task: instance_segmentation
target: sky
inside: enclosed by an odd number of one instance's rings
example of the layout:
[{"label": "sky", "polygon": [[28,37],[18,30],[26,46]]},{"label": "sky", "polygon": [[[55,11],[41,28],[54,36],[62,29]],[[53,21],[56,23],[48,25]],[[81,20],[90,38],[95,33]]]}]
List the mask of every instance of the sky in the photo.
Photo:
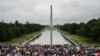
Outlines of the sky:
[{"label": "sky", "polygon": [[87,22],[92,19],[95,18],[99,18],[100,16],[100,0],[0,0],[0,23],[3,20],[8,23],[11,22],[15,22],[13,21],[17,20],[22,23],[24,23],[28,21],[28,22],[33,23],[37,23],[45,25],[45,24],[48,25],[50,24],[50,6],[52,3],[53,7],[53,24],[59,24],[70,23],[74,23]]}]

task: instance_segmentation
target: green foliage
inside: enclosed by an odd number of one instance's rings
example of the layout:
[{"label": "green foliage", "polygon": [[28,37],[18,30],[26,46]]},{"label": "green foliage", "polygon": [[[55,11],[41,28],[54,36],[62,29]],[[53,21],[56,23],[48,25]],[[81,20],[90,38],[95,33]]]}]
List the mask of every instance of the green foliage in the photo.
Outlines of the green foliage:
[{"label": "green foliage", "polygon": [[26,24],[22,24],[20,23],[16,20],[14,24],[12,23],[8,23],[0,22],[0,42],[8,41],[9,40],[13,38],[15,38],[21,36],[25,34],[31,33],[37,31],[38,31],[44,28],[45,27],[39,24],[33,24],[35,23],[32,24],[28,22]]},{"label": "green foliage", "polygon": [[68,24],[70,23],[66,24],[65,24],[59,27],[63,30],[74,34],[76,34],[81,35],[87,37],[88,37],[92,40],[98,42],[100,42],[100,18],[96,19],[93,19],[89,21],[85,24],[86,23],[75,24],[77,23]]}]

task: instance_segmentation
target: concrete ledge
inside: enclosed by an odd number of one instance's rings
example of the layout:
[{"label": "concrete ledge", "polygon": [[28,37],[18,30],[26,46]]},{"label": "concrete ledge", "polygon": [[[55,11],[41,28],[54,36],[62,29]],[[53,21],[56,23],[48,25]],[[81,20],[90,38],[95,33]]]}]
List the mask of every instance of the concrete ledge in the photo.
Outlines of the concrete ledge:
[{"label": "concrete ledge", "polygon": [[61,33],[61,35],[71,43],[76,46],[79,45],[67,36],[66,35]]},{"label": "concrete ledge", "polygon": [[39,34],[38,34],[34,36],[28,40],[26,40],[26,41],[21,44],[24,45],[37,38],[42,35],[41,34],[40,32]]}]

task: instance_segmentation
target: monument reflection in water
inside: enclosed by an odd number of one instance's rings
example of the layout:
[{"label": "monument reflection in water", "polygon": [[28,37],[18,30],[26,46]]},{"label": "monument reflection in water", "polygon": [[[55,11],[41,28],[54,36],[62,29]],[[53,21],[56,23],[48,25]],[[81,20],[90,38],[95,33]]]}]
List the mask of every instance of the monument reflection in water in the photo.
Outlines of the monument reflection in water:
[{"label": "monument reflection in water", "polygon": [[[50,30],[45,30],[47,31],[43,31],[41,36],[38,38],[30,42],[31,45],[39,44],[40,45],[50,45]],[[53,42],[52,40],[53,45],[57,45],[70,44],[67,40],[64,39],[64,37],[62,37],[59,31],[55,30],[53,30]]]}]

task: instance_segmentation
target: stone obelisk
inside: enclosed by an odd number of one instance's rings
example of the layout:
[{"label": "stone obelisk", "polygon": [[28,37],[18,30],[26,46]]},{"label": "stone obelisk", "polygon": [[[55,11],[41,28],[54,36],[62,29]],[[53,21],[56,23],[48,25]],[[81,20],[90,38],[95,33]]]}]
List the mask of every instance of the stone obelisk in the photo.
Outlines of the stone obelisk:
[{"label": "stone obelisk", "polygon": [[52,13],[53,15],[52,10],[52,4],[50,7],[50,41],[51,47],[53,43],[51,42],[53,41],[52,36],[53,38],[53,31],[52,33],[53,27],[53,18]]}]

